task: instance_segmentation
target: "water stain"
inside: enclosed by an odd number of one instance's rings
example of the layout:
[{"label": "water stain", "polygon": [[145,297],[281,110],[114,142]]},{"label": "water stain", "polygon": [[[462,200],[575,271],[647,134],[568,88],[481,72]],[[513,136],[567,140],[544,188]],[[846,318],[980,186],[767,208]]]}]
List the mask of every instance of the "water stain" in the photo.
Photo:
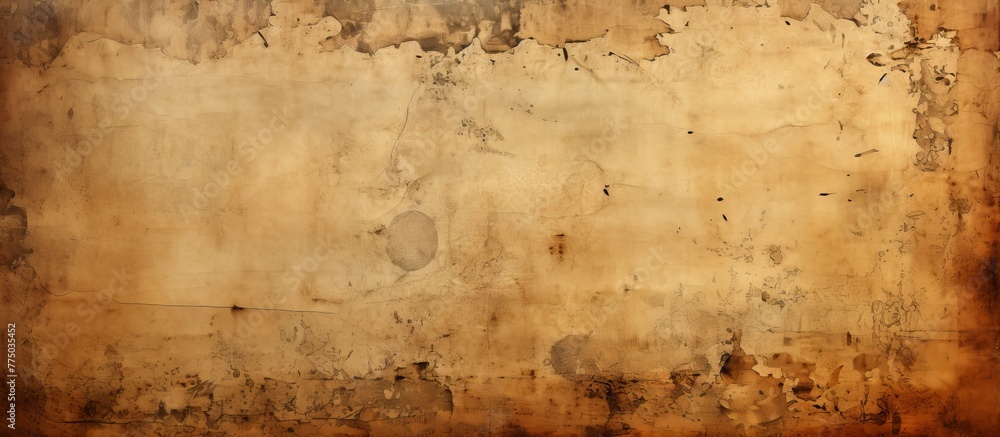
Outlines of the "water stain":
[{"label": "water stain", "polygon": [[386,251],[393,264],[406,271],[416,271],[425,267],[435,258],[438,247],[438,234],[434,220],[422,212],[416,211],[406,211],[396,216],[389,225],[386,232],[388,241]]}]

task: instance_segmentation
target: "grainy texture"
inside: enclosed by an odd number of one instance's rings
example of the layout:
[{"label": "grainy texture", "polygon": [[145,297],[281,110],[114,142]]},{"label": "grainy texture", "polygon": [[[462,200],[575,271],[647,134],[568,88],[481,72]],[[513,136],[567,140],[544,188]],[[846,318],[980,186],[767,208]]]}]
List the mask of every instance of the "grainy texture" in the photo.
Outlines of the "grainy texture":
[{"label": "grainy texture", "polygon": [[16,357],[5,374],[5,434],[49,436],[166,435],[994,435],[1000,432],[1000,129],[1000,12],[994,0],[633,0],[454,0],[95,1],[19,0],[0,4],[0,313]]}]

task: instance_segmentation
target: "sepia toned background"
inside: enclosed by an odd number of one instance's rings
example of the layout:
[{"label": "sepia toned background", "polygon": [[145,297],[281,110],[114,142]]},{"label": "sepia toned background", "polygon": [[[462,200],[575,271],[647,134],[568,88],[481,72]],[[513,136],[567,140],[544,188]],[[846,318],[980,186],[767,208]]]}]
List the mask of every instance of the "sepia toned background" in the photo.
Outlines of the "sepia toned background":
[{"label": "sepia toned background", "polygon": [[19,0],[0,3],[0,316],[16,333],[16,380],[16,428],[2,433],[27,436],[384,435],[994,435],[1000,427],[1000,275],[1000,130],[1000,10],[993,0],[466,0],[99,1]]}]

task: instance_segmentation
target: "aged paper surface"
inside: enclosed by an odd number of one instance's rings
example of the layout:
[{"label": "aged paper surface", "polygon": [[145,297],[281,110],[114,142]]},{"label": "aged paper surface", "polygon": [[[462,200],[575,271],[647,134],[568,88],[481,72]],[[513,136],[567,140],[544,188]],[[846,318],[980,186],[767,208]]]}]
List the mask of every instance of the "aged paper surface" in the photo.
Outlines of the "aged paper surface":
[{"label": "aged paper surface", "polygon": [[5,432],[29,436],[182,435],[992,435],[1000,426],[998,250],[1000,18],[993,0],[502,0],[329,0],[109,1],[16,0],[0,4],[0,103],[0,281],[8,354],[4,387]]}]

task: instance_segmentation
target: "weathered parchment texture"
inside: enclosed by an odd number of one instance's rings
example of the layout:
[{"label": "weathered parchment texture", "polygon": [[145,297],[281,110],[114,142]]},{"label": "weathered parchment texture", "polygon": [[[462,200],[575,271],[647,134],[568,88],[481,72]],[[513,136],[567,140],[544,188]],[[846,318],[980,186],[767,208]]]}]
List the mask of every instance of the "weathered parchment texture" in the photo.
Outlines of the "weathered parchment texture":
[{"label": "weathered parchment texture", "polygon": [[16,0],[0,4],[0,103],[0,284],[10,344],[4,403],[6,432],[28,436],[123,435],[994,435],[1000,428],[998,244],[1000,181],[1000,17],[994,0],[446,0],[328,0],[110,1]]}]

